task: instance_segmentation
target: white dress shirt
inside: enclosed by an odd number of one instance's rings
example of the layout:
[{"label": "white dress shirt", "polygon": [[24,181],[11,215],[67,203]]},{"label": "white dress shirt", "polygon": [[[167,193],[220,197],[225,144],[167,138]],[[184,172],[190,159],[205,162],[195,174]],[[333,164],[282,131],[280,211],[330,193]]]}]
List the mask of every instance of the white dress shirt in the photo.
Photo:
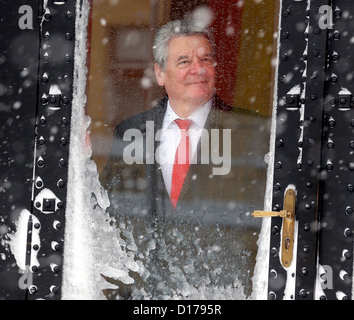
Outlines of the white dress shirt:
[{"label": "white dress shirt", "polygon": [[[170,194],[171,188],[172,173],[176,150],[181,137],[180,129],[174,120],[181,118],[174,111],[170,105],[169,100],[168,103],[166,112],[164,116],[160,139],[159,153],[158,155],[162,173],[168,194]],[[210,100],[204,105],[193,112],[187,119],[192,120],[192,122],[188,131],[191,147],[191,159],[197,156],[196,152],[199,140],[201,136],[204,126],[212,105],[212,101]]]}]

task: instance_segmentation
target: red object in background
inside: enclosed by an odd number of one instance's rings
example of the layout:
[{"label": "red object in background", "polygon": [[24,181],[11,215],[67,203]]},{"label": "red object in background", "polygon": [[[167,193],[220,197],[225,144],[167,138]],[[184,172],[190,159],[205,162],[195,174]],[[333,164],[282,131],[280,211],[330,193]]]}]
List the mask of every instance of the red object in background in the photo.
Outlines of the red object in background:
[{"label": "red object in background", "polygon": [[232,105],[234,101],[234,94],[237,78],[238,55],[239,51],[242,32],[242,15],[243,1],[227,0],[222,1],[216,0],[211,0],[209,5],[214,14],[214,19],[211,26],[213,31],[214,38],[216,46],[216,78],[217,94],[227,103]]}]

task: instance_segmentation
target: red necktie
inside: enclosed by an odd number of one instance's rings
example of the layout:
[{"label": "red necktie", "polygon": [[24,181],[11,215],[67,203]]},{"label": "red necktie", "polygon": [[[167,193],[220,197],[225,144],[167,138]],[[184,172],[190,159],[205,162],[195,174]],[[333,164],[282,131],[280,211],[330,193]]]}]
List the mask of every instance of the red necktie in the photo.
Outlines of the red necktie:
[{"label": "red necktie", "polygon": [[171,202],[174,209],[175,209],[186,175],[190,165],[189,158],[190,144],[189,137],[187,134],[187,132],[191,123],[191,120],[176,119],[175,121],[179,127],[181,131],[181,138],[178,146],[176,151],[175,158],[172,175],[171,192]]}]

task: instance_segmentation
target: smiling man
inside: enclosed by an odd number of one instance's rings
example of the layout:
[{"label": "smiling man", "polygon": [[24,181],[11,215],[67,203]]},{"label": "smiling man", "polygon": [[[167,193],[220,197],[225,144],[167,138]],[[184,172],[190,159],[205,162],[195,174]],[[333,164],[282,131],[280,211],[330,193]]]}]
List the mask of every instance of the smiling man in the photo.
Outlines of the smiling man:
[{"label": "smiling man", "polygon": [[[175,277],[177,270],[181,270],[187,281],[197,286],[200,279],[206,279],[216,285],[231,285],[237,276],[250,285],[247,270],[252,254],[242,257],[248,248],[243,240],[244,232],[240,223],[248,210],[240,198],[246,186],[240,184],[240,177],[248,173],[240,169],[245,153],[249,152],[245,143],[244,124],[254,120],[240,110],[226,104],[216,95],[214,51],[213,42],[208,32],[200,28],[190,21],[171,21],[160,28],[156,35],[153,48],[155,73],[158,84],[166,89],[166,94],[154,108],[124,120],[115,129],[112,149],[101,180],[109,193],[111,203],[109,213],[124,222],[124,230],[133,229],[136,235],[135,242],[138,257],[146,257],[146,265],[150,275],[146,281],[140,281],[147,292],[151,289],[153,296],[165,296],[165,290],[176,289],[182,284]],[[188,265],[198,266],[197,274],[183,271]],[[213,254],[211,260],[203,252]],[[123,156],[131,153],[130,160]],[[165,266],[174,261],[170,268]],[[209,270],[221,270],[216,273]]]},{"label": "smiling man", "polygon": [[[141,148],[145,150],[144,156],[149,157],[146,153],[151,153],[161,161],[153,163],[153,168],[149,166],[150,162],[141,160],[147,166],[143,169],[151,173],[146,177],[150,190],[163,196],[158,200],[163,204],[164,212],[178,209],[183,212],[191,211],[183,209],[183,202],[191,196],[195,177],[199,177],[198,184],[205,177],[205,173],[198,172],[201,165],[202,155],[207,155],[208,159],[219,159],[213,166],[220,166],[227,169],[221,171],[223,175],[229,173],[231,162],[231,127],[224,128],[222,118],[230,117],[234,109],[227,105],[215,95],[215,67],[213,42],[207,30],[199,27],[190,20],[177,20],[168,23],[160,28],[156,35],[153,48],[155,73],[158,84],[165,88],[167,95],[159,102],[155,108],[127,119],[116,127],[111,154],[103,175],[108,191],[119,189],[124,183],[117,155],[132,150],[131,145],[127,150],[127,142],[136,142],[135,154],[143,154]],[[110,192],[111,199],[121,196],[117,193]],[[210,191],[204,190],[204,195],[198,194],[201,200]],[[154,128],[154,134],[148,134],[151,124]],[[149,211],[156,213],[156,202]],[[141,132],[141,136],[133,135],[136,131]],[[235,121],[232,125],[236,127],[239,123]],[[215,175],[215,170],[208,175]],[[122,201],[111,201],[116,204]],[[141,145],[137,140],[144,141]],[[210,172],[204,168],[203,172]],[[152,144],[154,149],[150,151]],[[212,182],[217,184],[216,179]]]},{"label": "smiling man", "polygon": [[197,34],[173,38],[169,41],[167,61],[161,65],[159,61],[155,63],[155,73],[157,78],[158,84],[165,87],[169,97],[169,102],[173,110],[182,118],[186,118],[196,110],[210,100],[215,89],[215,71],[211,43],[205,36]]}]

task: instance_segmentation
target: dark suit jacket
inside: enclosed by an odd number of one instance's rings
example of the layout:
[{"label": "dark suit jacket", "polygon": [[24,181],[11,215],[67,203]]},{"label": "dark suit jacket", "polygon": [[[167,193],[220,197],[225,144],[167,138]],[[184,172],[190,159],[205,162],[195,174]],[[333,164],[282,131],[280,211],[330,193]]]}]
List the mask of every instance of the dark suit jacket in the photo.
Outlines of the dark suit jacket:
[{"label": "dark suit jacket", "polygon": [[[112,150],[102,176],[103,183],[109,192],[113,211],[131,211],[131,199],[123,200],[122,192],[126,191],[125,187],[127,171],[131,173],[127,176],[135,183],[144,179],[147,187],[145,194],[144,208],[152,218],[163,219],[167,216],[173,219],[200,219],[199,214],[205,215],[209,208],[205,207],[210,202],[222,202],[225,184],[227,182],[235,188],[238,180],[233,168],[228,175],[213,175],[212,169],[222,165],[212,163],[212,156],[208,164],[201,164],[199,156],[197,164],[191,164],[186,178],[174,214],[164,183],[159,163],[146,164],[146,157],[143,165],[125,165],[122,157],[124,148],[132,142],[123,140],[124,133],[129,129],[137,129],[145,134],[147,121],[153,121],[155,133],[162,128],[163,119],[166,111],[168,98],[164,97],[154,109],[134,116],[120,123],[115,130]],[[216,96],[214,96],[211,110],[208,116],[205,126],[211,139],[211,129],[219,129],[219,148],[221,157],[223,152],[222,147],[223,129],[231,129],[232,154],[234,158],[237,151],[244,142],[239,130],[240,122],[237,117],[240,111],[226,104]],[[219,212],[213,211],[213,220]],[[155,144],[155,151],[159,144],[157,140]],[[225,214],[222,213],[221,220],[225,219]],[[197,150],[200,155],[200,142]],[[142,145],[146,146],[145,139]]]},{"label": "dark suit jacket", "polygon": [[[101,178],[102,183],[109,192],[111,204],[109,211],[112,216],[120,217],[125,221],[129,216],[137,236],[147,234],[146,229],[150,227],[165,245],[161,245],[154,261],[166,256],[174,255],[173,261],[179,261],[181,269],[200,254],[201,250],[217,247],[222,248],[217,257],[202,257],[199,262],[193,261],[194,266],[200,265],[199,274],[210,272],[202,266],[210,265],[210,269],[222,267],[224,271],[214,281],[219,284],[232,283],[233,276],[238,274],[249,287],[251,266],[256,253],[256,237],[254,232],[258,230],[249,225],[250,217],[246,213],[264,204],[254,203],[254,208],[247,206],[246,195],[248,191],[248,179],[254,174],[247,169],[254,159],[246,155],[250,153],[248,137],[243,129],[245,116],[248,123],[253,122],[253,115],[247,115],[243,112],[226,104],[216,96],[214,96],[211,110],[206,121],[205,128],[210,134],[212,129],[219,129],[219,139],[220,155],[222,155],[222,148],[223,129],[231,129],[231,145],[232,164],[230,172],[226,175],[213,175],[213,168],[219,166],[211,162],[207,164],[191,164],[175,210],[173,210],[163,179],[159,163],[146,164],[146,159],[140,164],[126,165],[122,156],[124,150],[132,141],[123,141],[124,133],[129,129],[137,129],[146,134],[146,121],[154,121],[155,134],[162,127],[164,115],[166,111],[168,98],[163,98],[154,109],[141,113],[123,121],[115,129],[111,153]],[[176,246],[188,242],[187,248]],[[266,175],[263,167],[260,175]],[[179,238],[175,230],[184,236]],[[196,281],[195,276],[189,281]],[[166,280],[174,278],[165,276]],[[144,134],[144,147],[146,137]],[[158,143],[154,144],[157,149]],[[246,251],[250,252],[245,256]]]}]

